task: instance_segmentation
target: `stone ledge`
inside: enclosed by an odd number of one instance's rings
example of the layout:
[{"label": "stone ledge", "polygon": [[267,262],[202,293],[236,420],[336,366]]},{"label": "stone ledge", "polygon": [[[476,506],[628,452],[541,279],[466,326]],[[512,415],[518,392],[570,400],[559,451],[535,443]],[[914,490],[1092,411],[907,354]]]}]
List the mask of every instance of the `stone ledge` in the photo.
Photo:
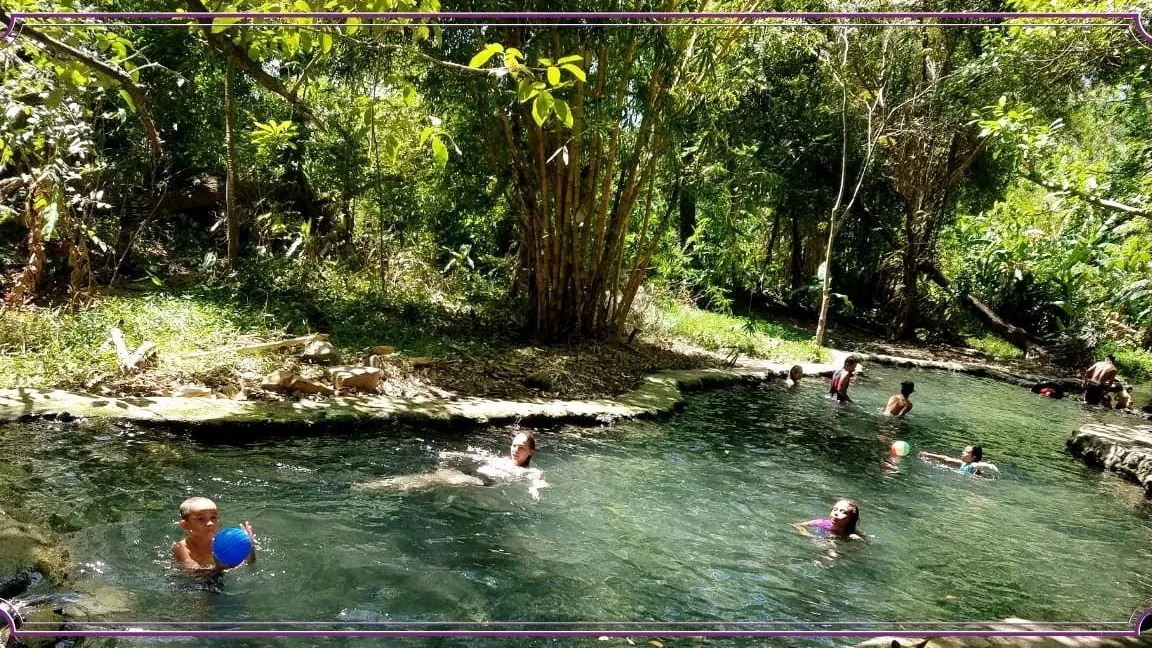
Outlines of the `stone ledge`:
[{"label": "stone ledge", "polygon": [[[626,418],[653,417],[677,410],[682,405],[684,392],[724,386],[742,382],[756,382],[785,377],[791,364],[749,359],[731,368],[664,371],[646,377],[638,389],[613,399],[504,401],[470,397],[453,399],[350,396],[292,402],[237,401],[226,399],[171,397],[139,397],[113,398],[55,390],[0,389],[0,422],[57,415],[61,418],[100,418],[196,428],[216,427],[331,425],[373,421],[392,421],[435,425],[496,424],[519,421],[604,423]],[[963,372],[1027,386],[1042,378],[1007,373],[985,365],[913,359],[873,354],[856,354],[863,363]],[[806,376],[828,376],[841,367],[848,352],[833,351],[833,362],[825,364],[802,363]]]},{"label": "stone ledge", "polygon": [[1070,452],[1090,465],[1098,466],[1117,473],[1142,486],[1148,496],[1152,496],[1152,425],[1084,424],[1066,444]]}]

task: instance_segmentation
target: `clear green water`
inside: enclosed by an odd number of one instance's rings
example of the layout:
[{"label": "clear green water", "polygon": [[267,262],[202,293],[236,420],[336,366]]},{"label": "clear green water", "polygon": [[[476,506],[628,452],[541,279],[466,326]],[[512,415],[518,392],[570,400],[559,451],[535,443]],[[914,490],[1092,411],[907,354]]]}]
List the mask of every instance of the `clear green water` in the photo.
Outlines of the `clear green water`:
[{"label": "clear green water", "polygon": [[[401,493],[357,493],[348,488],[353,482],[433,469],[439,452],[473,446],[506,453],[509,433],[500,429],[463,436],[390,427],[349,431],[346,435],[273,440],[239,446],[205,445],[155,431],[29,426],[3,428],[6,447],[23,449],[0,469],[0,496],[54,516],[89,578],[133,592],[132,610],[122,621],[418,621],[673,621],[714,620],[975,621],[1017,616],[1042,621],[1123,621],[1152,592],[1151,511],[1139,488],[1083,466],[1063,449],[1068,434],[1091,418],[1133,419],[1087,412],[1074,402],[1040,399],[1026,390],[968,376],[871,368],[851,388],[859,407],[839,407],[824,401],[826,380],[812,379],[793,392],[776,385],[716,391],[692,396],[684,412],[664,422],[631,422],[611,429],[566,428],[540,433],[537,460],[551,486],[535,503],[521,484]],[[256,564],[231,572],[211,586],[194,587],[168,573],[169,545],[178,538],[176,506],[193,493],[217,500],[224,525],[251,520],[263,545]],[[965,443],[979,442],[1004,476],[995,482],[966,477],[905,457],[894,474],[885,464],[888,444],[900,438],[919,449],[956,455]],[[862,529],[873,542],[834,545],[798,535],[789,524],[821,516],[842,496],[860,500]],[[916,380],[915,409],[906,421],[889,420],[875,413],[908,375]]]}]

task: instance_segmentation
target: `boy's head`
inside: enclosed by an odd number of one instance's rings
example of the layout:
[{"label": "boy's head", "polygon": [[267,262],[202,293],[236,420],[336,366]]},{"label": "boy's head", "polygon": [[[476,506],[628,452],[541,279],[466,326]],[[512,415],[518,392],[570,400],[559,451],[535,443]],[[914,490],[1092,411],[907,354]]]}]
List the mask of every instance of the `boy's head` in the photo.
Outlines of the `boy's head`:
[{"label": "boy's head", "polygon": [[851,355],[844,359],[843,368],[853,373],[859,364],[859,357],[855,355]]},{"label": "boy's head", "polygon": [[218,511],[217,506],[212,500],[202,497],[193,497],[184,501],[180,506],[180,527],[190,536],[213,538],[218,528]]},{"label": "boy's head", "polygon": [[970,463],[982,461],[982,447],[978,445],[970,445],[965,447],[961,455],[961,460],[966,463]]},{"label": "boy's head", "polygon": [[518,467],[528,467],[536,449],[536,444],[533,434],[529,432],[520,432],[513,439],[510,451],[511,457]]},{"label": "boy's head", "polygon": [[914,391],[914,381],[902,381],[901,384],[901,394],[907,397],[911,395]]},{"label": "boy's head", "polygon": [[793,365],[789,371],[788,377],[794,382],[798,382],[802,378],[804,374],[803,369],[800,365]]},{"label": "boy's head", "polygon": [[1116,360],[1114,354],[1110,354],[1106,355],[1106,360],[1114,364]]}]

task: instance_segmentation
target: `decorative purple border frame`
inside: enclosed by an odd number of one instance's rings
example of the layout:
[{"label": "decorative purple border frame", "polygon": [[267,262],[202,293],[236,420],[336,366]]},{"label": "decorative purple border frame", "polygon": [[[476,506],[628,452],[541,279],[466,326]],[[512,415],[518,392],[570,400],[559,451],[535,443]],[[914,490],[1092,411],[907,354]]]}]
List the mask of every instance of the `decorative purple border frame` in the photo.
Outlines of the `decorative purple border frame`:
[{"label": "decorative purple border frame", "polygon": [[[386,20],[403,19],[449,21],[479,21],[483,24],[491,24],[495,21],[531,20],[531,26],[582,26],[581,21],[610,21],[596,26],[664,26],[676,24],[668,21],[688,19],[697,20],[733,20],[742,21],[775,20],[810,21],[839,20],[859,21],[878,20],[931,20],[935,19],[967,21],[1016,19],[1021,20],[1053,19],[1058,20],[1113,20],[1116,24],[1099,26],[1127,26],[1136,37],[1152,46],[1152,35],[1141,22],[1141,11],[1128,12],[814,12],[485,12],[277,12],[273,13],[239,12],[11,12],[0,42],[6,41],[14,32],[19,21],[42,20],[135,20],[152,21],[151,26],[166,26],[164,22],[197,20],[217,18],[258,19],[289,19],[306,18],[334,20],[353,18],[364,20],[381,19]],[[998,27],[1015,25],[963,23],[935,25],[953,27]],[[919,27],[934,25],[917,23],[897,23],[887,25]],[[1047,26],[1069,27],[1092,26],[1081,24],[1056,24]],[[440,24],[439,27],[472,26],[474,22],[466,25]],[[750,22],[741,22],[740,26],[758,26]],[[69,23],[53,23],[64,27]]]},{"label": "decorative purple border frame", "polygon": [[[0,619],[13,637],[146,637],[243,638],[580,638],[656,636],[686,638],[853,637],[862,639],[880,637],[914,638],[931,637],[1085,637],[1132,638],[1140,635],[1140,628],[1152,614],[1152,607],[1134,612],[1128,622],[1029,623],[1030,629],[1002,630],[1006,622],[969,622],[950,624],[930,622],[563,622],[350,622],[313,622],[105,623],[92,630],[34,629],[55,624],[27,623],[12,615],[10,605],[0,604]],[[602,21],[594,26],[653,27],[675,25],[678,19],[740,21],[739,26],[815,26],[811,23],[785,24],[756,24],[757,20],[823,21],[829,20],[868,21],[922,20],[974,21],[997,20],[1063,20],[1116,21],[1112,24],[1058,23],[1044,25],[1058,27],[1127,27],[1145,46],[1152,45],[1152,35],[1141,22],[1141,12],[653,12],[277,12],[16,12],[10,12],[0,45],[11,39],[20,22],[51,20],[80,21],[119,20],[146,21],[133,26],[181,26],[172,23],[216,18],[259,19],[402,19],[474,22],[438,24],[444,28],[525,20],[533,22],[521,26],[593,26],[584,21]],[[886,23],[885,27],[996,27],[1029,26],[1016,24],[962,22],[958,24]],[[85,22],[48,23],[60,27],[99,26]]]}]

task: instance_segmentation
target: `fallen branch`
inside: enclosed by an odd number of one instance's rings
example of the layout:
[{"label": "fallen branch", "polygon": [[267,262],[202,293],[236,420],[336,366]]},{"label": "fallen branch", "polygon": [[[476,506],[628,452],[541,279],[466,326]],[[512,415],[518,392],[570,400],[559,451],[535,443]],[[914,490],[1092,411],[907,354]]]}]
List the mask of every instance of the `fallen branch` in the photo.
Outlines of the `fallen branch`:
[{"label": "fallen branch", "polygon": [[110,336],[115,347],[120,364],[120,372],[125,373],[133,373],[139,370],[148,357],[156,351],[156,345],[152,342],[145,341],[133,352],[129,352],[121,330],[117,327],[111,327]]},{"label": "fallen branch", "polygon": [[275,342],[262,343],[235,347],[223,348],[186,354],[179,356],[181,358],[189,358],[200,357],[222,353],[240,353],[273,349],[305,345],[315,340],[326,340],[329,335],[321,333],[317,333],[311,335],[288,339]]}]

